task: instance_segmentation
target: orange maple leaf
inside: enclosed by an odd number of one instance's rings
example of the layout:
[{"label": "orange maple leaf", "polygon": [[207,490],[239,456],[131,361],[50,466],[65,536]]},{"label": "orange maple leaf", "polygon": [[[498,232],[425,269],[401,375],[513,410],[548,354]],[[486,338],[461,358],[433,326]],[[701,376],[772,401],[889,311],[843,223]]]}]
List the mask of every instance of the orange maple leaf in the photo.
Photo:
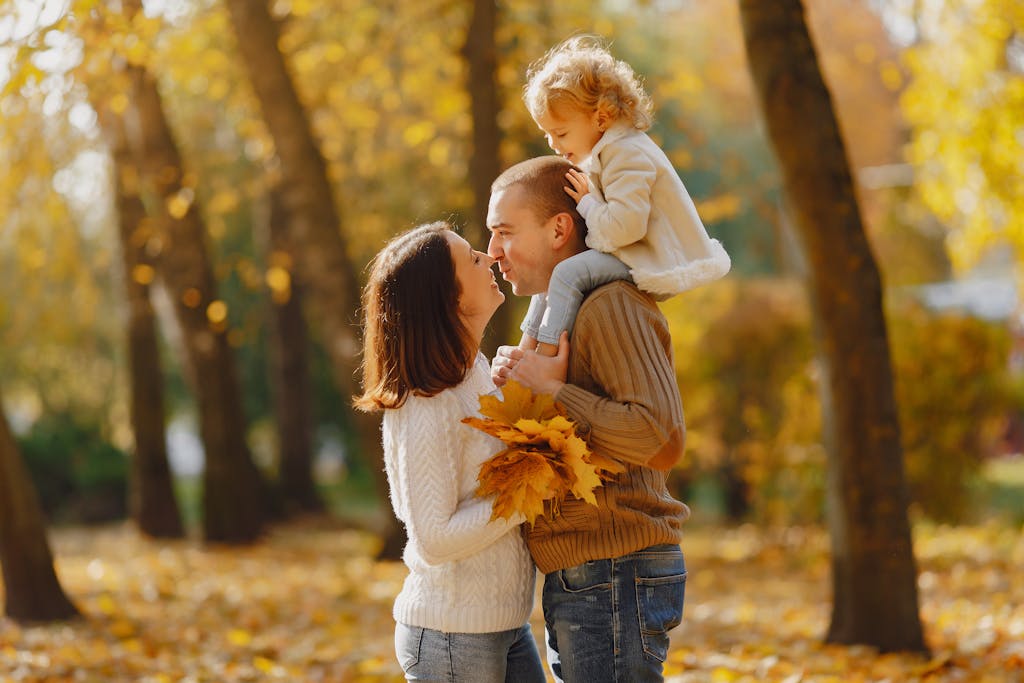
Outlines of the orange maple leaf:
[{"label": "orange maple leaf", "polygon": [[555,475],[545,457],[528,450],[508,448],[481,465],[477,495],[484,497],[494,494],[491,519],[501,518],[510,519],[516,512],[520,512],[532,522],[543,510],[543,503]]},{"label": "orange maple leaf", "polygon": [[491,519],[509,519],[518,512],[532,525],[537,517],[545,513],[557,514],[561,501],[570,495],[596,506],[595,489],[625,470],[621,463],[592,453],[584,440],[576,434],[573,422],[566,416],[565,409],[548,394],[537,395],[514,380],[504,386],[502,398],[486,394],[480,397],[480,411],[484,418],[466,417],[462,422],[500,439],[507,447],[482,464],[478,476],[477,496],[494,496]]}]

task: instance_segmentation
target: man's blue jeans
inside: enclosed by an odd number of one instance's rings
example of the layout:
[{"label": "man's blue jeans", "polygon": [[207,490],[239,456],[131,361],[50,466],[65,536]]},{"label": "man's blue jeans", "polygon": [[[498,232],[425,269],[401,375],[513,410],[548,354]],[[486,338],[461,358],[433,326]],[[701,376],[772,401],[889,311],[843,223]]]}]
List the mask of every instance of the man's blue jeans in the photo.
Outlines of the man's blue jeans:
[{"label": "man's blue jeans", "polygon": [[548,661],[557,681],[568,683],[637,683],[663,680],[662,671],[669,644],[668,632],[681,622],[687,572],[679,545],[658,545],[618,558],[589,562],[545,575],[543,591],[543,606],[547,630]]}]

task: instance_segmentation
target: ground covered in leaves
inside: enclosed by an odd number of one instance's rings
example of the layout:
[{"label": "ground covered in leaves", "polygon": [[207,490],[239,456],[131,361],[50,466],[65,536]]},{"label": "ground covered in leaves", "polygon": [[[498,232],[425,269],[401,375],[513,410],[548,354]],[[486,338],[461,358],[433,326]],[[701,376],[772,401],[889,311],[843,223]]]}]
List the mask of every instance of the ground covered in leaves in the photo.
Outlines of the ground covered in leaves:
[{"label": "ground covered in leaves", "polygon": [[[166,543],[144,540],[127,526],[90,530],[60,530],[53,537],[61,582],[86,617],[66,624],[23,627],[0,618],[0,681],[101,683],[121,682],[180,683],[243,681],[402,681],[393,657],[390,606],[405,574],[402,564],[373,562],[374,536],[319,522],[279,528],[260,544],[249,548],[206,548],[193,541]],[[833,682],[880,681],[1024,681],[1024,535],[1019,528],[996,526],[915,529],[923,618],[932,656],[878,655],[869,649],[821,646],[829,615],[829,583],[826,534],[817,529],[689,528],[684,543],[689,573],[685,621],[675,632],[665,675],[673,683],[736,681]],[[533,621],[536,635],[542,630],[538,605]]]}]

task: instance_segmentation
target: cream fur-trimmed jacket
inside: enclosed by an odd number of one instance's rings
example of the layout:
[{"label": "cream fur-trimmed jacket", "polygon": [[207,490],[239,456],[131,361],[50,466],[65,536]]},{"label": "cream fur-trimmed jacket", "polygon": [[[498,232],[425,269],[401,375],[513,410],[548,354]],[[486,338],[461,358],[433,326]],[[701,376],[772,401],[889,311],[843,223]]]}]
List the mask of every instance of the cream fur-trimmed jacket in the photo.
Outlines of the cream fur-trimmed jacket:
[{"label": "cream fur-trimmed jacket", "polygon": [[730,258],[718,241],[709,237],[698,215],[691,197],[665,154],[646,133],[620,121],[606,131],[581,166],[590,179],[590,192],[582,198],[578,208],[588,227],[587,246],[615,256],[629,266],[635,283],[641,289],[663,299],[721,278],[731,267]]}]

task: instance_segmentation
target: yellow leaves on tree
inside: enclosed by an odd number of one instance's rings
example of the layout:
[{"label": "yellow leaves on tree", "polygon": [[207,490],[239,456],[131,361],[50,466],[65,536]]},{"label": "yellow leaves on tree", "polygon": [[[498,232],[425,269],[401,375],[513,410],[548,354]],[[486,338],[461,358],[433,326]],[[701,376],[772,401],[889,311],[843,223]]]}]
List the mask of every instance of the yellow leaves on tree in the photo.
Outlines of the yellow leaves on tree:
[{"label": "yellow leaves on tree", "polygon": [[461,421],[503,441],[507,447],[481,465],[477,495],[483,497],[494,495],[492,519],[501,518],[508,519],[517,513],[523,514],[532,526],[537,516],[547,513],[557,514],[560,502],[570,495],[596,506],[594,489],[626,469],[620,463],[591,452],[584,441],[575,432],[574,424],[565,415],[564,409],[548,394],[537,395],[517,382],[509,381],[503,389],[503,400],[491,395],[480,396],[480,411],[484,418],[468,417]]},{"label": "yellow leaves on tree", "polygon": [[1024,185],[1021,181],[1020,160],[1024,154],[1024,140],[1019,132],[1024,121],[1024,52],[1021,48],[1021,36],[1024,29],[1024,10],[1018,0],[979,0],[975,2],[927,3],[915,11],[921,15],[913,18],[921,34],[904,56],[911,80],[900,102],[912,136],[906,154],[915,171],[914,186],[923,202],[950,230],[948,246],[953,265],[960,271],[974,267],[993,246],[1009,245],[1019,260],[1024,254]]}]

